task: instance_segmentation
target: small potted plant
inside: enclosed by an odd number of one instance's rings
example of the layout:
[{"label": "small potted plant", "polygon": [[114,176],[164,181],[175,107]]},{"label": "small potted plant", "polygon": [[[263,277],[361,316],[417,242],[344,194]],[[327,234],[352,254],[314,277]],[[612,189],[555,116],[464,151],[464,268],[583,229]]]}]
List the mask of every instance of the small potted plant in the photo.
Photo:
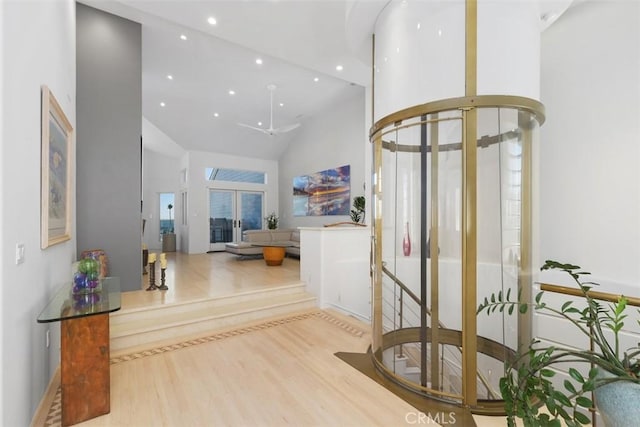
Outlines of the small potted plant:
[{"label": "small potted plant", "polygon": [[350,216],[352,221],[356,223],[364,222],[365,214],[365,196],[356,196],[353,201],[353,208],[350,212]]},{"label": "small potted plant", "polygon": [[[591,349],[576,349],[558,346],[545,346],[535,339],[525,348],[518,351],[515,358],[505,364],[505,374],[500,380],[500,390],[504,401],[510,427],[515,426],[515,418],[521,418],[526,426],[560,426],[562,419],[567,426],[577,426],[590,423],[590,418],[585,414],[593,405],[590,392],[595,392],[597,406],[607,426],[635,426],[640,418],[640,344],[625,351],[620,350],[620,332],[624,325],[628,300],[623,296],[614,303],[602,303],[593,298],[589,292],[598,283],[581,281],[581,277],[590,274],[580,270],[580,266],[547,260],[540,270],[559,269],[570,275],[579,288],[585,302],[584,307],[570,299],[559,308],[548,305],[543,301],[543,290],[537,294],[534,302],[524,302],[519,299],[513,300],[510,292],[493,294],[479,305],[478,312],[512,314],[516,312],[525,313],[530,309],[565,319],[581,334],[586,335],[593,344]],[[569,379],[564,380],[561,387],[553,381],[556,371],[552,369],[567,363],[584,363],[587,369],[581,372],[573,365],[568,369]],[[630,408],[618,406],[628,402]],[[612,399],[607,393],[616,393]],[[615,417],[623,417],[616,422]],[[546,410],[540,411],[543,406]]]},{"label": "small potted plant", "polygon": [[264,218],[264,219],[267,225],[267,228],[271,230],[277,229],[279,220],[278,216],[273,212]]}]

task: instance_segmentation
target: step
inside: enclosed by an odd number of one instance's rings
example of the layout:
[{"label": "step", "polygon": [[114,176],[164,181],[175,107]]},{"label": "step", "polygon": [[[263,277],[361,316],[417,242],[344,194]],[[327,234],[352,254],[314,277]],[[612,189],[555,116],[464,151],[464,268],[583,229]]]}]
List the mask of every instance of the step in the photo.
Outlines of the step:
[{"label": "step", "polygon": [[110,344],[112,352],[119,352],[128,348],[153,347],[154,343],[173,341],[178,342],[182,339],[199,335],[205,335],[214,331],[269,317],[310,309],[317,306],[316,299],[313,295],[301,291],[295,293],[275,294],[268,292],[261,298],[254,298],[241,302],[206,305],[199,301],[194,304],[198,309],[189,310],[189,304],[182,304],[181,311],[159,310],[154,311],[165,312],[163,317],[149,316],[148,310],[137,310],[142,317],[138,318],[132,313],[125,315],[130,321],[123,323],[111,324],[110,331],[111,339]]},{"label": "step", "polygon": [[110,323],[111,329],[122,324],[128,325],[133,321],[139,321],[147,319],[151,322],[161,322],[165,319],[180,313],[192,313],[196,311],[204,311],[222,307],[228,305],[234,305],[255,300],[262,300],[265,298],[275,298],[284,295],[298,294],[305,291],[305,284],[299,281],[298,283],[226,295],[198,299],[176,303],[162,304],[153,304],[149,306],[132,308],[124,308],[111,314]]}]

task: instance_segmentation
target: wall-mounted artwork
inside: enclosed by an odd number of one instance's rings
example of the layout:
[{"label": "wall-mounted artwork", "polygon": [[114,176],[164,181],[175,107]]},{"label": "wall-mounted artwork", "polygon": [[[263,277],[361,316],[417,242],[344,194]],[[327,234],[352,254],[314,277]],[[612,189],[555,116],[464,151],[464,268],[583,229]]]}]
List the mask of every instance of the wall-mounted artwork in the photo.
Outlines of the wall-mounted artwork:
[{"label": "wall-mounted artwork", "polygon": [[72,135],[73,129],[59,104],[47,86],[42,86],[42,112],[41,171],[41,249],[71,239],[71,208],[72,160]]},{"label": "wall-mounted artwork", "polygon": [[343,166],[307,175],[298,176],[293,179],[293,210],[294,216],[349,215],[350,201],[350,165]]}]

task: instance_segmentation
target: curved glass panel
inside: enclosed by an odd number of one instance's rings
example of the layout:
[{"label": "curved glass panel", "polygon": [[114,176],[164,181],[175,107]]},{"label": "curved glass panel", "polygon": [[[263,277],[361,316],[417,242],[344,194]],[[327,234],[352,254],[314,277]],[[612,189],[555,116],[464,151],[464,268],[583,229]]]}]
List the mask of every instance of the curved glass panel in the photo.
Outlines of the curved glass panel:
[{"label": "curved glass panel", "polygon": [[493,100],[485,107],[470,108],[466,105],[438,111],[411,110],[412,116],[374,126],[374,246],[373,250],[374,328],[372,351],[374,363],[388,377],[418,393],[469,406],[477,412],[498,413],[501,407],[498,381],[502,374],[504,361],[510,358],[519,341],[528,341],[526,318],[502,318],[498,315],[476,317],[477,302],[494,292],[510,290],[515,296],[520,288],[530,288],[529,260],[530,230],[530,150],[536,136],[538,123],[534,113],[514,103],[498,107]]}]

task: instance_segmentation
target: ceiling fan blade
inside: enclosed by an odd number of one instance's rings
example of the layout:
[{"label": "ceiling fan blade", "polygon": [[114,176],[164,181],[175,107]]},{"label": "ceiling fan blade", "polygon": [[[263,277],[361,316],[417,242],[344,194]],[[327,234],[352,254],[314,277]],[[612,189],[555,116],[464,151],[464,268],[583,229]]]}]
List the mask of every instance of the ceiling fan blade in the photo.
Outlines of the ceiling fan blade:
[{"label": "ceiling fan blade", "polygon": [[300,123],[284,126],[277,128],[273,129],[273,111],[274,93],[276,86],[272,84],[266,86],[270,93],[270,123],[268,129],[260,128],[245,124],[241,123],[236,123],[240,126],[259,131],[270,136],[273,136],[291,131],[297,128],[301,125]]},{"label": "ceiling fan blade", "polygon": [[296,123],[296,124],[289,125],[280,127],[273,130],[274,133],[284,133],[289,132],[297,128],[301,125],[300,123]]},{"label": "ceiling fan blade", "polygon": [[241,123],[236,123],[240,126],[254,130],[267,134],[270,134],[270,132],[262,128],[260,128],[256,127]]}]

